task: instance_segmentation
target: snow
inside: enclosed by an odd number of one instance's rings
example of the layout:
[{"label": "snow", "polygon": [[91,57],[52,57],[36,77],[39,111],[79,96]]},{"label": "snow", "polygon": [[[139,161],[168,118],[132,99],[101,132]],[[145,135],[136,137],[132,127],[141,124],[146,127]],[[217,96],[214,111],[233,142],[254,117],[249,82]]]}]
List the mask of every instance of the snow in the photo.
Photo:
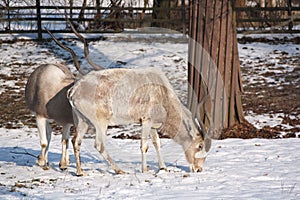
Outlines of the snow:
[{"label": "snow", "polygon": [[[300,45],[293,44],[293,47],[289,44],[281,44],[273,45],[277,48],[270,48],[271,45],[266,43],[252,43],[253,48],[248,49],[242,49],[248,45],[246,44],[240,45],[240,53],[243,60],[251,65],[252,71],[258,73],[258,76],[244,76],[243,79],[245,82],[249,82],[253,84],[266,82],[271,83],[277,83],[272,86],[274,87],[279,85],[277,84],[284,84],[285,80],[283,79],[276,81],[275,77],[265,77],[261,75],[270,72],[277,74],[282,73],[292,72],[296,66],[291,65],[291,63],[286,64],[281,62],[278,59],[278,54],[283,54],[287,52],[291,55],[295,56],[295,60],[299,55],[299,51]],[[266,68],[268,67],[263,68],[260,66],[255,67],[253,63],[258,63],[262,61],[262,60],[267,61],[271,64],[273,64],[273,68]]]},{"label": "snow", "polygon": [[[71,162],[70,166],[65,172],[58,169],[61,153],[60,135],[53,135],[49,151],[50,170],[44,170],[35,165],[36,157],[40,153],[39,139],[37,129],[24,126],[18,129],[8,129],[0,128],[0,199],[154,199],[280,199],[300,199],[300,193],[300,153],[299,149],[300,140],[296,138],[270,140],[264,139],[252,139],[248,140],[238,139],[214,140],[202,173],[190,173],[181,147],[169,139],[162,139],[162,153],[168,167],[168,172],[158,170],[156,152],[151,144],[147,154],[147,158],[150,171],[146,173],[141,173],[141,154],[139,148],[139,141],[127,139],[112,139],[115,134],[122,132],[133,132],[139,130],[130,127],[125,130],[118,128],[109,129],[106,143],[108,151],[120,167],[129,173],[125,175],[115,175],[94,147],[94,138],[88,138],[83,140],[81,151],[83,169],[88,175],[83,177],[76,177],[75,158],[70,148]],[[138,67],[154,66],[162,69],[170,80],[181,100],[186,102],[187,84],[187,71],[186,67],[187,59],[187,43],[178,36],[171,42],[158,42],[149,36],[144,35],[145,41],[133,36],[119,34],[119,38],[114,35],[105,41],[94,41],[90,43],[90,53],[94,61],[106,67]],[[11,74],[13,68],[29,75],[38,64],[47,63],[66,62],[67,66],[75,71],[69,58],[68,54],[55,47],[53,43],[45,45],[39,45],[33,42],[20,41],[11,44],[3,42],[0,47],[0,74]],[[271,44],[251,43],[239,45],[240,56],[244,63],[250,62],[248,67],[252,67],[251,62],[257,62],[256,58],[272,59]],[[265,125],[274,126],[281,123],[283,113],[262,114],[258,115],[252,112],[247,112],[245,117],[259,129]],[[285,51],[298,57],[298,45],[292,44],[284,44],[276,46],[279,52]],[[242,75],[246,85],[255,80],[259,80],[262,72],[257,69],[252,69],[258,73]],[[81,43],[72,41],[67,44],[75,50],[77,54],[83,55]],[[6,82],[0,81],[1,88],[0,92],[5,89],[4,85],[15,85],[13,81]],[[282,65],[280,70],[291,70],[295,65]],[[274,70],[276,74],[278,60],[274,59]],[[275,83],[280,84],[285,81],[275,79]],[[87,66],[86,61],[80,58],[83,66]],[[158,40],[165,36],[170,39],[168,35],[159,35]],[[13,92],[24,92],[21,88]],[[126,62],[125,66],[116,61]],[[1,36],[2,39],[8,36]],[[299,114],[293,117],[300,117]]]},{"label": "snow", "polygon": [[246,117],[245,115],[246,120],[255,126],[256,128],[260,129],[264,127],[264,126],[268,126],[273,127],[279,124],[281,124],[282,120],[282,118],[280,118],[284,116],[284,114],[283,113],[269,114],[261,114],[263,115],[256,114],[252,112],[248,112]]},{"label": "snow", "polygon": [[157,163],[154,148],[150,147],[148,154],[148,163],[151,171],[144,174],[140,172],[141,164],[139,146],[139,141],[133,140],[118,140],[108,137],[107,144],[108,150],[119,165],[129,173],[125,175],[114,175],[112,171],[103,160],[93,146],[94,139],[85,139],[81,150],[82,156],[83,169],[89,174],[84,177],[78,177],[74,175],[76,171],[73,154],[71,158],[72,165],[65,171],[60,171],[58,167],[60,156],[60,136],[54,135],[49,156],[52,169],[45,171],[35,165],[35,158],[24,153],[39,155],[38,134],[35,129],[15,130],[9,130],[0,129],[0,136],[5,143],[1,144],[0,158],[0,199],[17,199],[21,198],[40,199],[175,199],[229,199],[298,199],[300,195],[299,183],[300,179],[299,160],[300,152],[295,150],[300,146],[300,139],[282,139],[278,140],[256,139],[247,140],[237,139],[228,139],[214,142],[206,161],[205,168],[202,173],[189,173],[184,156],[178,145],[164,138],[162,148],[163,154],[170,172],[157,171]]}]

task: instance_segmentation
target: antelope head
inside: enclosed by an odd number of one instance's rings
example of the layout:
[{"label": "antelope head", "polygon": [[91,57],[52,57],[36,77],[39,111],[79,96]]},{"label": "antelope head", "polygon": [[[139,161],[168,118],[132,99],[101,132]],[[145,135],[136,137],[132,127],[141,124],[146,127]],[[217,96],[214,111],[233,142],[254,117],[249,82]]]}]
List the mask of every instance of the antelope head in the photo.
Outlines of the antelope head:
[{"label": "antelope head", "polygon": [[186,158],[190,165],[190,171],[193,172],[201,172],[203,168],[204,163],[206,158],[207,153],[205,149],[205,144],[203,139],[201,135],[199,134],[194,138],[192,143],[190,145],[185,152]]},{"label": "antelope head", "polygon": [[184,108],[183,111],[183,122],[185,131],[187,131],[190,139],[186,140],[186,144],[184,145],[185,155],[187,160],[190,165],[190,171],[193,172],[201,172],[209,149],[209,144],[206,142],[205,137],[205,132],[204,127],[201,123],[199,124],[195,123],[192,119],[193,119],[191,112],[188,109]]}]

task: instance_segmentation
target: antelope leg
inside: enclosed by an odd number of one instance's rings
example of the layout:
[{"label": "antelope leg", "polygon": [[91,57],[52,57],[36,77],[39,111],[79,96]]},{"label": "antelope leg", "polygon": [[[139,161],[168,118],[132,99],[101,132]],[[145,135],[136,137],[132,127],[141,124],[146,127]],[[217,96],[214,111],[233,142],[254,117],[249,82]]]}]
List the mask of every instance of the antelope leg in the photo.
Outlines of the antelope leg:
[{"label": "antelope leg", "polygon": [[124,174],[126,173],[117,166],[117,165],[110,156],[106,150],[105,146],[105,142],[107,127],[108,127],[106,122],[102,121],[97,123],[93,123],[95,126],[96,132],[95,147],[103,157],[109,164],[115,172],[117,174]]},{"label": "antelope leg", "polygon": [[69,141],[70,133],[70,129],[72,125],[70,124],[68,124],[63,126],[62,141],[62,155],[61,160],[59,164],[60,169],[63,170],[67,169],[67,168],[70,163],[69,153],[68,151]]},{"label": "antelope leg", "polygon": [[156,150],[158,158],[159,166],[160,170],[166,170],[167,168],[164,161],[162,156],[161,153],[161,144],[159,136],[156,129],[151,129],[151,136],[150,134],[152,142]]},{"label": "antelope leg", "polygon": [[48,155],[48,151],[51,138],[51,128],[46,118],[39,116],[36,117],[37,126],[39,134],[40,139],[41,151],[40,155],[38,156],[37,165],[42,167],[42,168],[46,170],[49,169]]}]

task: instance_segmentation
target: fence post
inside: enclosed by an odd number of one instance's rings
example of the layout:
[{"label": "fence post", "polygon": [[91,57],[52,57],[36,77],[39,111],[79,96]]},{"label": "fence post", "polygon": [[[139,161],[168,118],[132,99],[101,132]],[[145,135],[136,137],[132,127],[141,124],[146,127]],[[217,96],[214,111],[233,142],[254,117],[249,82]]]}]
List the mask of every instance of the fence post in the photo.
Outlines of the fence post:
[{"label": "fence post", "polygon": [[40,4],[40,0],[36,0],[36,5],[37,9],[36,13],[37,11],[37,27],[38,31],[37,29],[38,35],[38,40],[39,42],[42,41],[42,30],[41,15]]},{"label": "fence post", "polygon": [[183,28],[182,26],[183,30],[183,35],[186,35],[186,26],[185,11],[185,0],[181,0],[181,5],[182,3],[181,7],[182,5],[181,9],[182,13],[182,24]]},{"label": "fence post", "polygon": [[288,16],[290,21],[288,25],[289,30],[290,32],[293,28],[293,24],[292,11],[292,0],[288,0]]},{"label": "fence post", "polygon": [[10,4],[9,6],[10,1],[9,1],[6,3],[5,4],[7,12],[8,20],[8,26],[5,28],[8,29],[10,32],[11,30],[11,26],[10,11]]}]

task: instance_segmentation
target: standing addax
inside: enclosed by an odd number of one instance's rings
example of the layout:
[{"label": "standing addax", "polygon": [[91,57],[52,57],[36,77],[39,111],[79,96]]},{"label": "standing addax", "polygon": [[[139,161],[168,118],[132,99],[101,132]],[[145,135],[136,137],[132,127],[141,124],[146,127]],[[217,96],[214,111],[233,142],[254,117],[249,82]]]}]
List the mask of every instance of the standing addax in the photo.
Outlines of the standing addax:
[{"label": "standing addax", "polygon": [[[52,130],[48,122],[52,120],[54,121],[63,127],[62,140],[62,157],[59,165],[61,169],[66,169],[69,163],[68,146],[68,142],[70,134],[70,127],[74,124],[72,110],[66,95],[67,91],[74,83],[75,77],[71,71],[66,66],[59,64],[42,64],[33,71],[27,82],[25,90],[25,97],[26,103],[30,111],[34,113],[36,117],[36,121],[40,139],[41,151],[40,155],[38,157],[37,164],[45,169],[49,169],[48,153]],[[73,31],[84,44],[84,53],[89,64],[97,71],[104,68],[92,62],[89,56],[88,46],[85,40],[74,28],[70,22],[69,22]],[[58,45],[67,51],[71,53],[77,71],[82,75],[84,75],[83,69],[82,71],[77,56],[73,50],[63,45],[49,32],[48,32]]]}]

